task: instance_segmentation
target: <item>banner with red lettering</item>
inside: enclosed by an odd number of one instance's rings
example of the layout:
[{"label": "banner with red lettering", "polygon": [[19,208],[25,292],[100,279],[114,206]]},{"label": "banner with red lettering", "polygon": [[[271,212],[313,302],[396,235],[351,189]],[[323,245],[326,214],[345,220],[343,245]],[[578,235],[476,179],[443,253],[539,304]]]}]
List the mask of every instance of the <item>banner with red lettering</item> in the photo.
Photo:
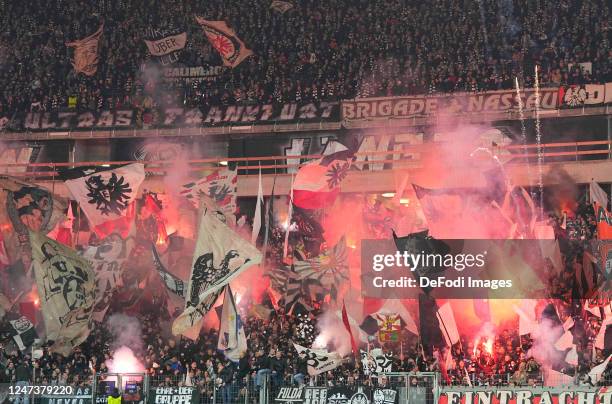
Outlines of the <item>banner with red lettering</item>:
[{"label": "banner with red lettering", "polygon": [[480,403],[501,404],[541,404],[545,403],[556,404],[602,404],[611,402],[612,394],[612,389],[608,387],[583,387],[574,386],[566,388],[550,388],[542,387],[506,388],[502,387],[446,388],[441,391],[438,404],[476,404]]}]

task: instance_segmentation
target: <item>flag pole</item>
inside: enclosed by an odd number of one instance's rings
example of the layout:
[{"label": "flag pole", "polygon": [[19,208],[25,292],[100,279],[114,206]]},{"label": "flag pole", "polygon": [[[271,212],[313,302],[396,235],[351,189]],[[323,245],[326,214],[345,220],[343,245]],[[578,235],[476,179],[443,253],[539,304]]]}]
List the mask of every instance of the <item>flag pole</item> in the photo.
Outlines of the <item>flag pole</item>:
[{"label": "flag pole", "polygon": [[294,177],[292,173],[291,179],[291,183],[289,203],[288,211],[287,224],[285,235],[283,254],[283,260],[287,259],[288,249],[289,233],[290,233],[292,214],[293,216],[293,195]]}]

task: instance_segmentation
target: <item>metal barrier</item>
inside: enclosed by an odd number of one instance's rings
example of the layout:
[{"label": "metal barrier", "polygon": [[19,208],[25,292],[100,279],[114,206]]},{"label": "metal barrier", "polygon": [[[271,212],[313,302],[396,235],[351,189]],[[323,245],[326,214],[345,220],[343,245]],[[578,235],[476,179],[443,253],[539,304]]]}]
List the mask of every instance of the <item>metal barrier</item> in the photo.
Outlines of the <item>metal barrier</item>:
[{"label": "metal barrier", "polygon": [[[398,398],[396,402],[404,404],[437,404],[443,391],[450,389],[461,389],[468,391],[475,389],[494,388],[503,386],[508,389],[520,387],[510,380],[499,384],[447,385],[438,372],[393,372],[370,376],[360,376],[349,374],[348,378],[330,373],[307,378],[304,384],[298,385],[292,377],[277,379],[270,377],[270,373],[262,373],[258,378],[255,371],[240,379],[235,379],[225,384],[216,378],[186,377],[185,373],[169,375],[150,375],[143,373],[121,374],[117,373],[95,374],[92,383],[84,382],[71,387],[80,389],[69,395],[52,395],[36,396],[32,394],[13,397],[7,401],[14,403],[27,404],[55,404],[70,399],[77,403],[106,404],[108,395],[116,388],[120,391],[124,402],[153,403],[156,389],[158,395],[160,388],[178,388],[188,386],[196,390],[199,396],[199,404],[271,404],[276,402],[277,395],[284,390],[291,390],[306,394],[307,390],[327,391],[328,395],[350,391],[365,395],[371,403],[380,402],[382,392],[390,392]],[[577,377],[563,384],[551,383],[557,387],[572,388],[591,386],[585,380]],[[612,386],[612,375],[606,372],[596,385],[601,386]],[[535,389],[542,388],[542,379],[534,379],[524,386]],[[162,399],[158,402],[170,402]],[[0,403],[3,397],[0,393]]]},{"label": "metal barrier", "polygon": [[[560,142],[537,145],[511,145],[495,147],[494,152],[501,155],[511,164],[533,163],[538,158],[538,149],[540,149],[544,163],[551,163],[590,160],[607,160],[612,158],[612,140],[571,142]],[[305,155],[301,156],[271,156],[230,158],[224,157],[189,160],[187,171],[212,171],[225,169],[228,164],[236,168],[239,175],[255,174],[259,169],[282,173],[288,170],[294,170],[305,164],[305,161],[320,158],[322,155]],[[162,160],[158,161],[108,161],[45,163],[22,163],[0,164],[0,174],[33,179],[58,180],[60,169],[82,166],[118,166],[138,162],[144,164],[147,172],[151,175],[164,175],[173,166],[174,161]],[[403,158],[404,155],[439,153],[440,141],[415,145],[403,145],[401,150],[356,152],[357,160],[352,164],[362,170],[366,166],[378,165],[386,169],[414,169],[422,167],[419,159]]]}]

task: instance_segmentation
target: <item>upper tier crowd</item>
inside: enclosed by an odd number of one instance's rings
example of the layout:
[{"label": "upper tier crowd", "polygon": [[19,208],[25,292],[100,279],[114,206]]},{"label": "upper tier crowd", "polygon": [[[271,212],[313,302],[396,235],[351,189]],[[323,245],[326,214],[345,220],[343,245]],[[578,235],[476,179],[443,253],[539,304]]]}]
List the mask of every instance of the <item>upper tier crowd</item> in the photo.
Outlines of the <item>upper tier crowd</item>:
[{"label": "upper tier crowd", "polygon": [[[286,0],[294,6],[284,14],[272,9],[270,0],[153,0],[149,1],[103,0],[85,2],[73,0],[34,0],[25,2],[2,0],[0,18],[3,28],[0,38],[0,116],[9,118],[32,110],[53,111],[69,108],[94,110],[162,105],[200,106],[209,104],[260,103],[341,99],[345,98],[503,89],[513,88],[516,76],[526,88],[533,85],[534,65],[541,66],[541,85],[574,84],[611,81],[610,8],[607,0],[475,0],[422,2],[411,0]],[[151,29],[169,33],[187,32],[187,43],[174,66],[220,66],[223,62],[194,19],[196,15],[212,20],[224,20],[255,54],[233,69],[227,68],[213,79],[168,86],[164,84],[143,39],[150,38]],[[74,51],[65,44],[91,35],[103,24],[97,72],[92,77],[75,73],[71,63]]]}]

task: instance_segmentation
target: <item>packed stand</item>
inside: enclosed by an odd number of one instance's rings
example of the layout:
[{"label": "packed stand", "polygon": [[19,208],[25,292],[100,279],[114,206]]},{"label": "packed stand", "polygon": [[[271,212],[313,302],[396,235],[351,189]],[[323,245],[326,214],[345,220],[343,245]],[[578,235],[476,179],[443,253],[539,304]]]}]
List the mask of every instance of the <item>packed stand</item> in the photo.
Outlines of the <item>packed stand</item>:
[{"label": "packed stand", "polygon": [[[205,2],[168,0],[149,1],[103,0],[85,3],[69,0],[15,2],[4,0],[2,6],[0,47],[0,116],[11,117],[31,111],[56,111],[68,108],[92,110],[161,105],[193,106],[241,103],[270,103],[292,101],[335,100],[344,98],[505,89],[512,88],[517,76],[525,87],[533,86],[534,65],[541,66],[541,85],[573,84],[611,81],[612,50],[609,40],[609,3],[603,0],[568,1],[452,1],[420,2],[395,0],[359,1],[347,0],[291,2],[294,7],[282,14],[271,9],[269,1],[253,0],[248,2],[215,0]],[[221,66],[222,61],[195,21],[195,14],[210,20],[225,20],[255,54],[233,69],[224,69],[219,78],[164,88],[143,40],[152,29],[167,32],[187,32],[188,42],[175,66]],[[104,23],[97,73],[91,77],[75,73],[71,64],[73,51],[66,43],[91,35]],[[583,62],[592,63],[592,72],[579,66]]]}]

